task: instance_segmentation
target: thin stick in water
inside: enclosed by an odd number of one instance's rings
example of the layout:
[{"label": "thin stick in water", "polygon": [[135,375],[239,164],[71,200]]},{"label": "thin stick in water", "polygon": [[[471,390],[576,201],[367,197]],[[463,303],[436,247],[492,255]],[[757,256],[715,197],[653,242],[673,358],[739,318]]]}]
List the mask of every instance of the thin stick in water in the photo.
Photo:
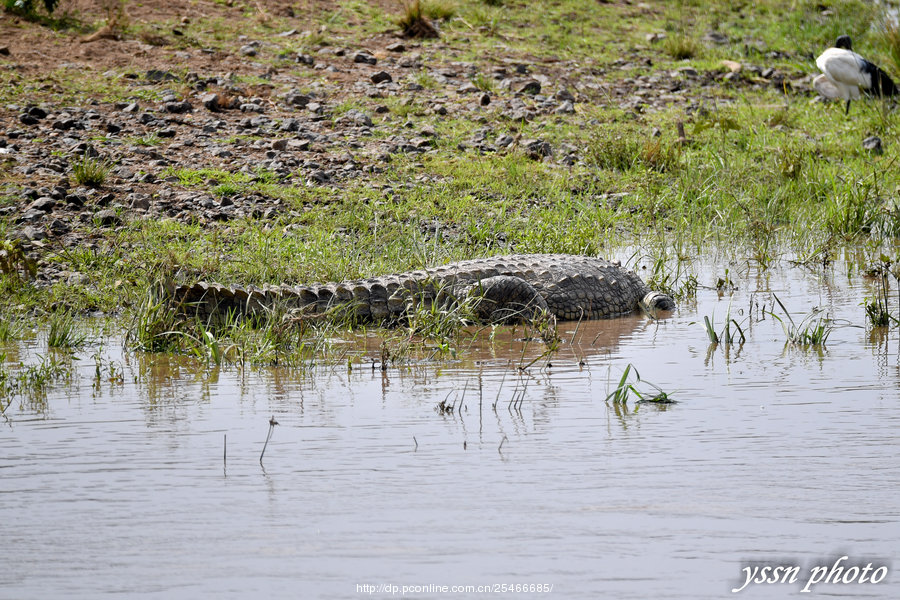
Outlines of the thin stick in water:
[{"label": "thin stick in water", "polygon": [[273,432],[274,428],[278,423],[274,418],[274,414],[269,421],[269,428],[266,440],[260,457],[260,462],[261,467],[263,464],[263,459],[266,448],[269,441]]}]

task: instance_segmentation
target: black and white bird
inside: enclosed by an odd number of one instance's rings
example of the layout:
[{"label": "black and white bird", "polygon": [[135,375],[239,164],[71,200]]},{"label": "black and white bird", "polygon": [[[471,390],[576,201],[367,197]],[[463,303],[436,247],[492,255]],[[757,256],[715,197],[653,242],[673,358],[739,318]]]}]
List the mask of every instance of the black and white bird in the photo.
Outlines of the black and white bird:
[{"label": "black and white bird", "polygon": [[898,95],[898,89],[887,73],[852,50],[851,37],[842,34],[835,42],[835,46],[824,51],[816,60],[816,64],[823,74],[813,79],[813,86],[821,95],[829,98],[846,100],[845,114],[849,112],[850,101],[860,98],[861,92],[869,96],[886,97]]}]

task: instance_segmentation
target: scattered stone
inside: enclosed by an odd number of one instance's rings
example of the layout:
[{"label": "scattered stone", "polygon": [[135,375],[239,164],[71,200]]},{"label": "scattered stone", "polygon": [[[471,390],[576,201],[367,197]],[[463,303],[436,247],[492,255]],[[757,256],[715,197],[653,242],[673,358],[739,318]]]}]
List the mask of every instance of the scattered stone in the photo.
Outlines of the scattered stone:
[{"label": "scattered stone", "polygon": [[0,46],[0,55],[6,56],[10,56],[10,51],[8,47],[4,46]]},{"label": "scattered stone", "polygon": [[47,117],[48,113],[47,111],[39,107],[35,106],[30,106],[32,107],[27,108],[25,112],[29,115],[38,119],[43,119]]},{"label": "scattered stone", "polygon": [[721,64],[727,68],[728,68],[731,73],[739,73],[742,69],[742,64],[738,62],[730,60],[722,60]]},{"label": "scattered stone", "polygon": [[240,106],[240,111],[245,113],[249,112],[254,113],[263,113],[265,109],[261,105],[253,103],[242,103]]},{"label": "scattered stone", "polygon": [[178,81],[178,77],[174,74],[168,71],[164,71],[155,69],[147,70],[145,77],[148,81],[155,82],[174,81]]},{"label": "scattered stone", "polygon": [[466,82],[456,89],[458,94],[470,94],[479,92],[480,90],[474,83],[470,82]]},{"label": "scattered stone", "polygon": [[374,65],[377,64],[377,59],[373,56],[366,52],[362,51],[355,54],[353,58],[354,63],[358,63]]},{"label": "scattered stone", "polygon": [[404,44],[400,42],[395,42],[385,47],[387,51],[400,53],[405,52],[406,48]]},{"label": "scattered stone", "polygon": [[529,140],[523,140],[522,145],[526,150],[529,157],[535,159],[541,159],[544,157],[548,157],[552,155],[552,147],[548,142],[538,139],[531,139]]},{"label": "scattered stone", "polygon": [[245,56],[252,57],[256,56],[258,53],[258,42],[253,42],[241,47],[239,50],[240,53]]},{"label": "scattered stone", "polygon": [[48,196],[44,196],[33,201],[27,208],[29,210],[35,210],[46,213],[51,212],[56,205],[56,200]]},{"label": "scattered stone", "polygon": [[285,102],[290,105],[297,107],[304,107],[308,105],[311,100],[310,96],[301,93],[295,90],[290,91],[284,97]]},{"label": "scattered stone", "polygon": [[877,136],[872,136],[863,140],[862,144],[864,149],[873,154],[878,155],[883,154],[883,147],[882,140]]},{"label": "scattered stone", "polygon": [[721,32],[709,31],[703,38],[704,41],[708,41],[720,45],[728,44],[730,40],[727,35],[720,33]]},{"label": "scattered stone", "polygon": [[491,98],[489,94],[485,93],[480,96],[479,100],[479,104],[482,106],[486,106],[490,104],[491,100]]},{"label": "scattered stone", "polygon": [[143,210],[145,211],[150,209],[150,197],[146,194],[134,193],[129,196],[130,200],[130,208],[138,210]]},{"label": "scattered stone", "polygon": [[134,113],[138,111],[140,107],[138,103],[137,102],[133,102],[128,104],[122,108],[122,111],[128,113]]},{"label": "scattered stone", "polygon": [[282,151],[286,149],[288,141],[287,139],[277,139],[272,142],[272,150],[278,151]]},{"label": "scattered stone", "polygon": [[366,114],[356,109],[351,109],[344,114],[344,117],[355,125],[360,126],[372,127],[373,123],[370,117]]},{"label": "scattered stone", "polygon": [[287,132],[294,132],[299,131],[300,127],[300,122],[295,119],[289,118],[282,121],[279,130]]},{"label": "scattered stone", "polygon": [[189,101],[183,100],[185,101],[166,102],[164,106],[166,112],[177,114],[181,114],[186,113],[192,111],[193,108]]},{"label": "scattered stone", "polygon": [[518,93],[535,95],[540,93],[541,89],[541,83],[535,79],[529,79],[518,83],[514,87],[514,91]]},{"label": "scattered stone", "polygon": [[392,82],[393,80],[390,74],[385,71],[380,71],[373,74],[370,78],[373,83],[378,84],[384,82]]},{"label": "scattered stone", "polygon": [[657,32],[652,33],[645,34],[645,40],[649,43],[655,43],[666,39],[667,35],[665,33]]},{"label": "scattered stone", "polygon": [[200,99],[205,108],[211,111],[216,112],[223,108],[222,103],[222,98],[216,93],[208,93],[203,95]]},{"label": "scattered stone", "polygon": [[516,139],[507,134],[501,134],[496,140],[494,144],[496,146],[499,148],[505,148],[511,145]]},{"label": "scattered stone", "polygon": [[96,213],[93,218],[97,222],[102,226],[117,226],[122,224],[123,222],[115,210],[109,209],[105,209]]},{"label": "scattered stone", "polygon": [[45,239],[49,236],[41,229],[36,228],[30,225],[27,225],[22,229],[19,237],[24,240],[31,241],[36,241]]},{"label": "scattered stone", "polygon": [[574,104],[572,101],[566,100],[557,107],[554,111],[555,114],[574,114],[575,112]]}]

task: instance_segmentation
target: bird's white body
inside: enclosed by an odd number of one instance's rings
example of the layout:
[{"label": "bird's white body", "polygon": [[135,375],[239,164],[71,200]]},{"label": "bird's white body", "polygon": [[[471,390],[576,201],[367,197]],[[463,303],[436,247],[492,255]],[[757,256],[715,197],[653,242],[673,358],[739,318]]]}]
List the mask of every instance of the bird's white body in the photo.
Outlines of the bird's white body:
[{"label": "bird's white body", "polygon": [[816,64],[823,74],[813,79],[813,86],[820,94],[828,98],[837,99],[848,101],[860,98],[860,88],[867,90],[872,87],[872,77],[865,69],[867,62],[863,57],[851,50],[833,47],[826,50],[816,59]]}]

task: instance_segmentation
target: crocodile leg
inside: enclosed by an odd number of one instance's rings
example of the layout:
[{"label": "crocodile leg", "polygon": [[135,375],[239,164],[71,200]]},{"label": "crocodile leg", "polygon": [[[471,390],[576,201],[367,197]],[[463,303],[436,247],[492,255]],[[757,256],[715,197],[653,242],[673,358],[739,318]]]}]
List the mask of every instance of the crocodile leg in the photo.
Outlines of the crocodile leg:
[{"label": "crocodile leg", "polygon": [[549,307],[544,299],[537,290],[521,277],[498,275],[482,279],[467,289],[467,296],[477,298],[476,311],[479,319],[488,322],[504,322],[511,321],[532,320],[542,312],[549,313]]}]

